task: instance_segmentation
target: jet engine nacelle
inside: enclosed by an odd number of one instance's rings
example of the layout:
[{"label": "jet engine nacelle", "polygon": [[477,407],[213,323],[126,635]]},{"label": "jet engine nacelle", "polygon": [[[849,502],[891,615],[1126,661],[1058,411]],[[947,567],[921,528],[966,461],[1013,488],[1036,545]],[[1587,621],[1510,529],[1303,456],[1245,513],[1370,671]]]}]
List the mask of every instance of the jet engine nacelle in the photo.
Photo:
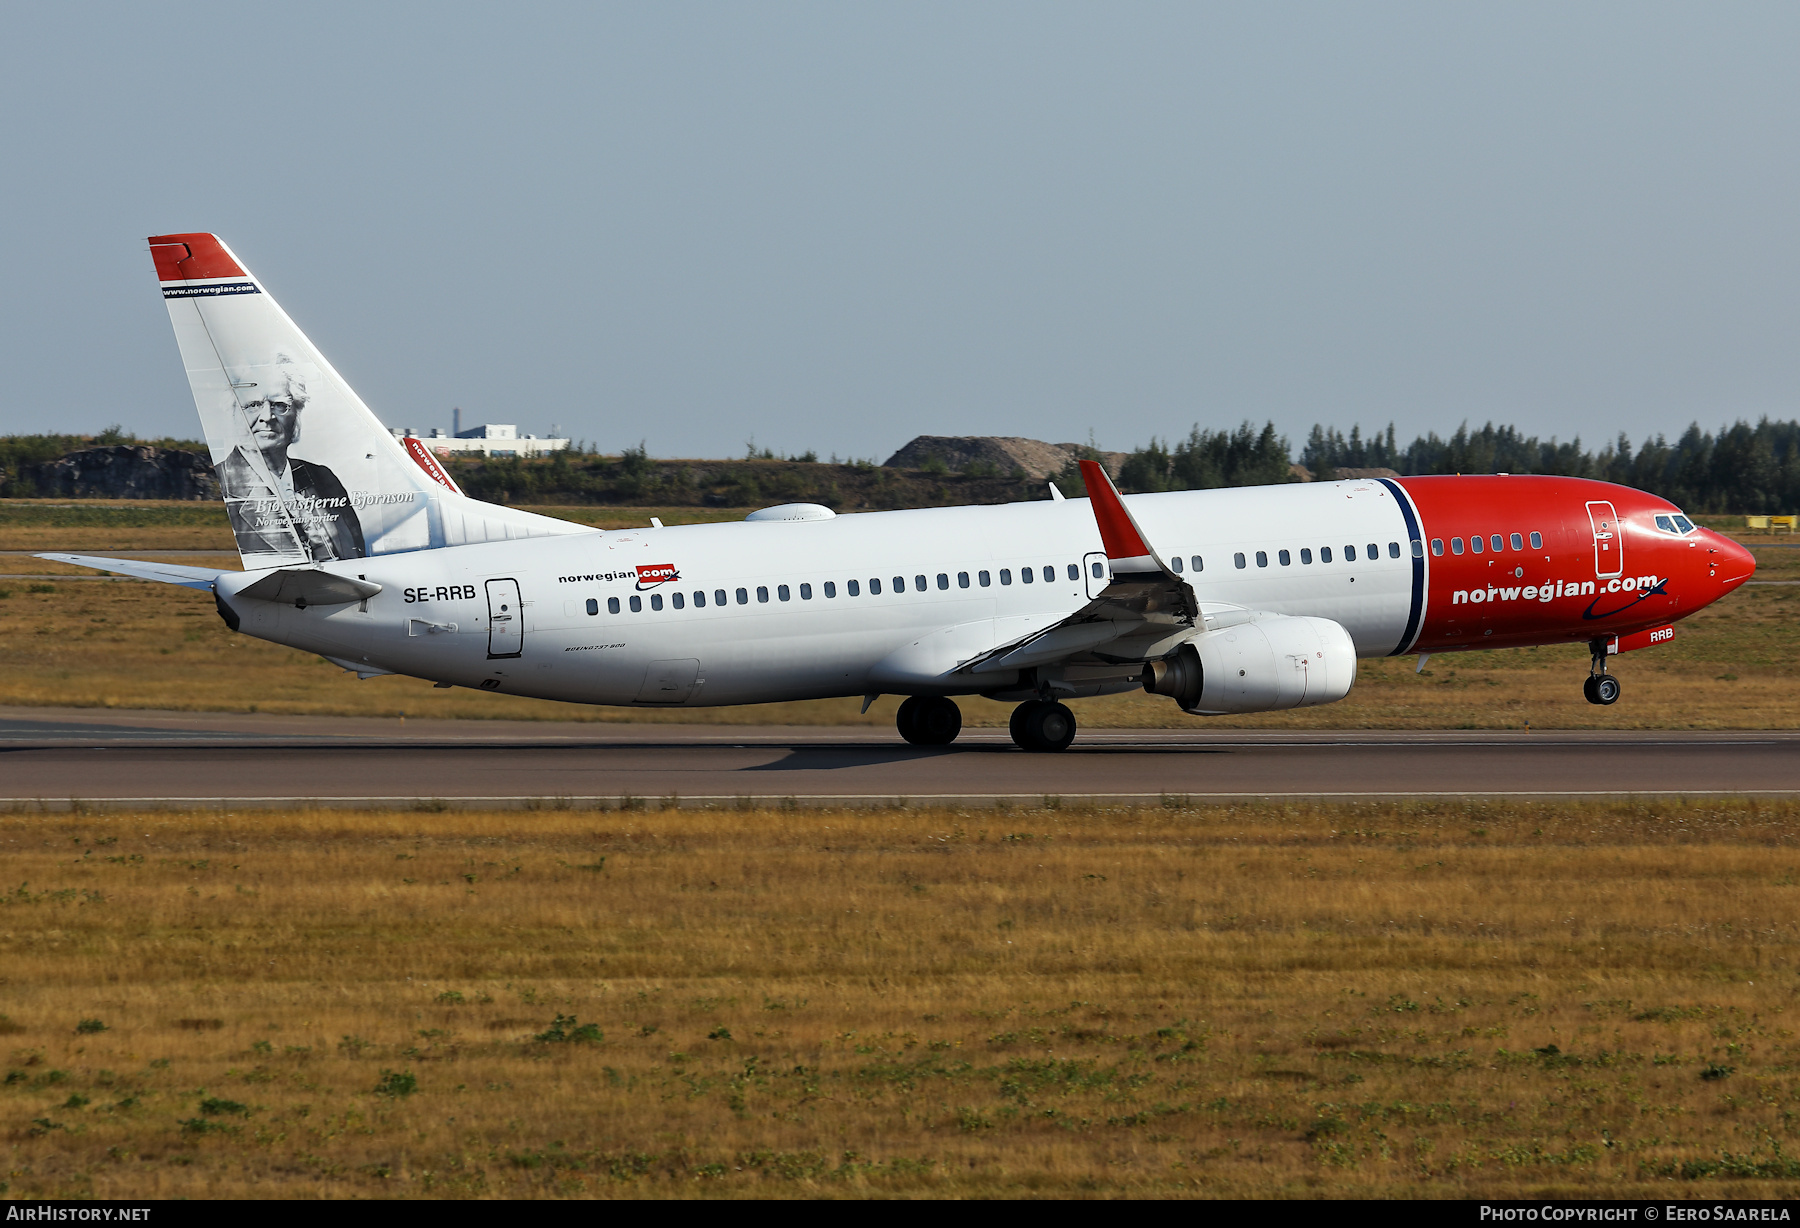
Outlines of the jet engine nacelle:
[{"label": "jet engine nacelle", "polygon": [[1347,629],[1332,620],[1313,617],[1270,616],[1193,635],[1167,657],[1147,664],[1142,681],[1146,691],[1172,697],[1184,710],[1194,714],[1226,714],[1259,712],[1330,703],[1345,697],[1355,680],[1357,657]]}]

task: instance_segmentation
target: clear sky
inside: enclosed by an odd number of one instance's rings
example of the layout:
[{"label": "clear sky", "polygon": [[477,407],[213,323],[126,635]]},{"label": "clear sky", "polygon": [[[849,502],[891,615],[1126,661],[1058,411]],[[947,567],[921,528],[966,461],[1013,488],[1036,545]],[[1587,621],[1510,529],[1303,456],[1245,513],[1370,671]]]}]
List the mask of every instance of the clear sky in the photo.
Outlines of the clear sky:
[{"label": "clear sky", "polygon": [[505,421],[667,456],[739,455],[745,445],[881,458],[915,434],[1013,434],[1126,448],[1151,436],[1270,418],[1298,444],[1312,422],[1445,432],[1490,418],[1585,443],[1749,416],[1800,417],[1800,6],[1792,4],[931,4],[379,4],[14,4],[0,40],[0,195],[14,288],[0,308],[0,432],[91,431],[116,421],[144,436],[199,430],[142,238],[171,230],[220,232],[389,426]]}]

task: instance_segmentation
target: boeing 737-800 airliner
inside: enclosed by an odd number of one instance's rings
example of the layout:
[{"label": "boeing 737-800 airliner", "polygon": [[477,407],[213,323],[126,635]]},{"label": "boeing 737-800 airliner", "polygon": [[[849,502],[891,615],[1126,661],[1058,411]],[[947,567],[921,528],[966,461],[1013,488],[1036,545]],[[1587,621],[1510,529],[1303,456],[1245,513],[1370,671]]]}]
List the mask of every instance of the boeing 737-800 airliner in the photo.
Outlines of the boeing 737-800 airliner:
[{"label": "boeing 737-800 airliner", "polygon": [[1120,496],[1100,464],[1082,462],[1089,499],[843,515],[810,503],[761,509],[738,523],[603,531],[468,498],[420,440],[392,436],[217,236],[176,233],[148,241],[245,567],[235,572],[63,554],[41,556],[208,591],[231,629],[322,655],[363,677],[397,672],[456,686],[590,704],[693,707],[846,696],[904,695],[898,731],[914,744],[947,745],[960,731],[959,694],[1016,702],[1011,735],[1027,751],[1064,750],[1076,734],[1067,700],[1144,688],[1197,715],[1257,712],[1333,702],[1351,690],[1359,657],[1581,641],[1591,649],[1586,698],[1610,705],[1620,694],[1607,657],[1672,639],[1675,622],[1736,589],[1755,570],[1751,554],[1654,495],[1591,480],[1530,476],[1399,478]]}]

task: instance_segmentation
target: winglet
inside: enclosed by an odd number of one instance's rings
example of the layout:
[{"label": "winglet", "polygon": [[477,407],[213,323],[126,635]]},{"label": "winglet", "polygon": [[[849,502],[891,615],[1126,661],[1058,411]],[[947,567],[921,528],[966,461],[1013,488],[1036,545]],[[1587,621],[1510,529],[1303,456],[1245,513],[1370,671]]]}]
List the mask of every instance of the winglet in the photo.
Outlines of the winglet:
[{"label": "winglet", "polygon": [[1163,572],[1165,568],[1134,521],[1102,465],[1094,461],[1083,459],[1079,463],[1108,559],[1115,574],[1137,572]]},{"label": "winglet", "polygon": [[402,437],[401,441],[409,455],[431,480],[457,494],[463,493],[428,447],[424,441],[415,436],[408,435]]}]

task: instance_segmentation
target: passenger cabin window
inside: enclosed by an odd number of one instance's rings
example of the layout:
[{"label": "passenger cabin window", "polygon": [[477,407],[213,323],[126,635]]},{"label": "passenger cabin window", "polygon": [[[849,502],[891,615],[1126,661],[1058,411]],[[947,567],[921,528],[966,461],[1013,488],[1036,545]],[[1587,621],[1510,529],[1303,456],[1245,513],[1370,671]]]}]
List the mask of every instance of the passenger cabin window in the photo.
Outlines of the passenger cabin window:
[{"label": "passenger cabin window", "polygon": [[756,590],[757,601],[760,603],[766,603],[770,600],[769,589],[765,586],[758,586]]},{"label": "passenger cabin window", "polygon": [[1412,557],[1417,558],[1423,558],[1424,554],[1423,542],[1418,539],[1412,539],[1410,544]]},{"label": "passenger cabin window", "polygon": [[1105,577],[1105,569],[1102,563],[1097,561],[1091,564],[1091,573],[1093,577],[1097,579]]},{"label": "passenger cabin window", "polygon": [[736,588],[736,600],[739,605],[747,605],[749,600],[747,590],[742,587]]},{"label": "passenger cabin window", "polygon": [[914,579],[915,587],[917,591],[927,591],[928,585],[926,575],[916,575]]},{"label": "passenger cabin window", "polygon": [[977,573],[977,578],[981,587],[990,587],[992,583],[992,577],[990,572],[986,570],[982,570]]},{"label": "passenger cabin window", "polygon": [[1401,555],[1400,545],[1397,541],[1389,542],[1388,551],[1389,558],[1399,558]]},{"label": "passenger cabin window", "polygon": [[707,596],[704,590],[698,590],[693,595],[693,600],[696,608],[704,608],[707,603]]},{"label": "passenger cabin window", "polygon": [[1245,554],[1241,552],[1234,553],[1234,564],[1237,569],[1243,569],[1247,566]]},{"label": "passenger cabin window", "polygon": [[1285,567],[1291,565],[1291,556],[1289,550],[1283,549],[1278,552],[1277,558],[1280,565]]},{"label": "passenger cabin window", "polygon": [[1344,558],[1346,562],[1352,562],[1356,560],[1356,547],[1353,545],[1346,545],[1343,549]]},{"label": "passenger cabin window", "polygon": [[846,591],[847,595],[852,597],[860,595],[860,583],[853,579],[846,582]]},{"label": "passenger cabin window", "polygon": [[1190,564],[1193,572],[1203,572],[1203,556],[1197,555],[1190,556]]},{"label": "passenger cabin window", "polygon": [[618,598],[612,597],[607,600],[608,613],[616,615],[620,612],[620,602]]},{"label": "passenger cabin window", "polygon": [[970,577],[968,572],[958,572],[957,577],[958,588],[966,589],[970,587]]},{"label": "passenger cabin window", "polygon": [[868,583],[869,587],[869,591],[871,595],[880,595],[882,591],[882,581],[878,578],[870,578]]},{"label": "passenger cabin window", "polygon": [[1519,533],[1515,532],[1510,535],[1510,545],[1512,550],[1516,551],[1520,551],[1524,549],[1523,536]]},{"label": "passenger cabin window", "polygon": [[1541,532],[1533,531],[1529,537],[1531,546],[1534,550],[1543,548],[1543,540]]},{"label": "passenger cabin window", "polygon": [[1258,568],[1266,568],[1268,565],[1268,556],[1266,551],[1256,551],[1255,556]]},{"label": "passenger cabin window", "polygon": [[1069,581],[1080,580],[1080,570],[1077,564],[1072,563],[1067,565],[1067,572]]},{"label": "passenger cabin window", "polygon": [[1011,586],[1013,577],[1011,570],[1002,568],[999,572],[999,578],[1002,586]]},{"label": "passenger cabin window", "polygon": [[719,589],[714,591],[714,601],[716,605],[722,607],[727,604],[727,592],[723,589]]},{"label": "passenger cabin window", "polygon": [[1320,550],[1320,562],[1328,564],[1333,561],[1333,555],[1330,547],[1322,547]]},{"label": "passenger cabin window", "polygon": [[652,594],[650,602],[652,611],[659,611],[663,609],[664,601],[662,594]]},{"label": "passenger cabin window", "polygon": [[1481,554],[1484,550],[1484,543],[1482,537],[1473,534],[1469,540],[1470,551],[1475,554]]},{"label": "passenger cabin window", "polygon": [[1378,543],[1368,543],[1365,556],[1368,560],[1373,561],[1378,560],[1380,556],[1380,551]]},{"label": "passenger cabin window", "polygon": [[895,576],[892,581],[893,587],[893,591],[898,594],[906,592],[906,582],[904,576]]},{"label": "passenger cabin window", "polygon": [[784,584],[777,587],[777,596],[780,601],[787,602],[791,600],[791,588]]},{"label": "passenger cabin window", "polygon": [[813,590],[810,583],[803,583],[798,586],[801,600],[811,600],[813,597]]},{"label": "passenger cabin window", "polygon": [[1504,543],[1502,535],[1498,534],[1493,534],[1490,539],[1490,544],[1493,551],[1497,553],[1504,549]]},{"label": "passenger cabin window", "polygon": [[938,590],[945,590],[949,588],[949,578],[947,573],[938,573],[936,577]]},{"label": "passenger cabin window", "polygon": [[642,598],[636,595],[629,597],[629,604],[631,612],[641,612],[643,607]]},{"label": "passenger cabin window", "polygon": [[1462,538],[1458,537],[1453,537],[1450,544],[1452,553],[1459,556],[1464,553],[1464,543]]},{"label": "passenger cabin window", "polygon": [[1443,539],[1435,538],[1431,540],[1431,553],[1435,556],[1441,557],[1444,553],[1445,548]]},{"label": "passenger cabin window", "polygon": [[599,603],[597,599],[591,598],[586,600],[585,606],[586,612],[589,616],[596,616],[599,612]]},{"label": "passenger cabin window", "polygon": [[1034,567],[1025,567],[1020,569],[1020,578],[1023,584],[1031,584],[1035,582],[1036,576]]},{"label": "passenger cabin window", "polygon": [[1299,552],[1300,562],[1304,565],[1311,565],[1313,561],[1313,556],[1311,548],[1302,548]]},{"label": "passenger cabin window", "polygon": [[823,594],[826,599],[834,599],[837,595],[837,587],[835,582],[826,581],[822,583]]},{"label": "passenger cabin window", "polygon": [[1175,573],[1180,574],[1183,572],[1183,562],[1180,556],[1174,556],[1171,560],[1171,568]]},{"label": "passenger cabin window", "polygon": [[679,610],[684,608],[685,604],[685,598],[683,593],[676,592],[671,595],[671,604],[673,608]]}]

